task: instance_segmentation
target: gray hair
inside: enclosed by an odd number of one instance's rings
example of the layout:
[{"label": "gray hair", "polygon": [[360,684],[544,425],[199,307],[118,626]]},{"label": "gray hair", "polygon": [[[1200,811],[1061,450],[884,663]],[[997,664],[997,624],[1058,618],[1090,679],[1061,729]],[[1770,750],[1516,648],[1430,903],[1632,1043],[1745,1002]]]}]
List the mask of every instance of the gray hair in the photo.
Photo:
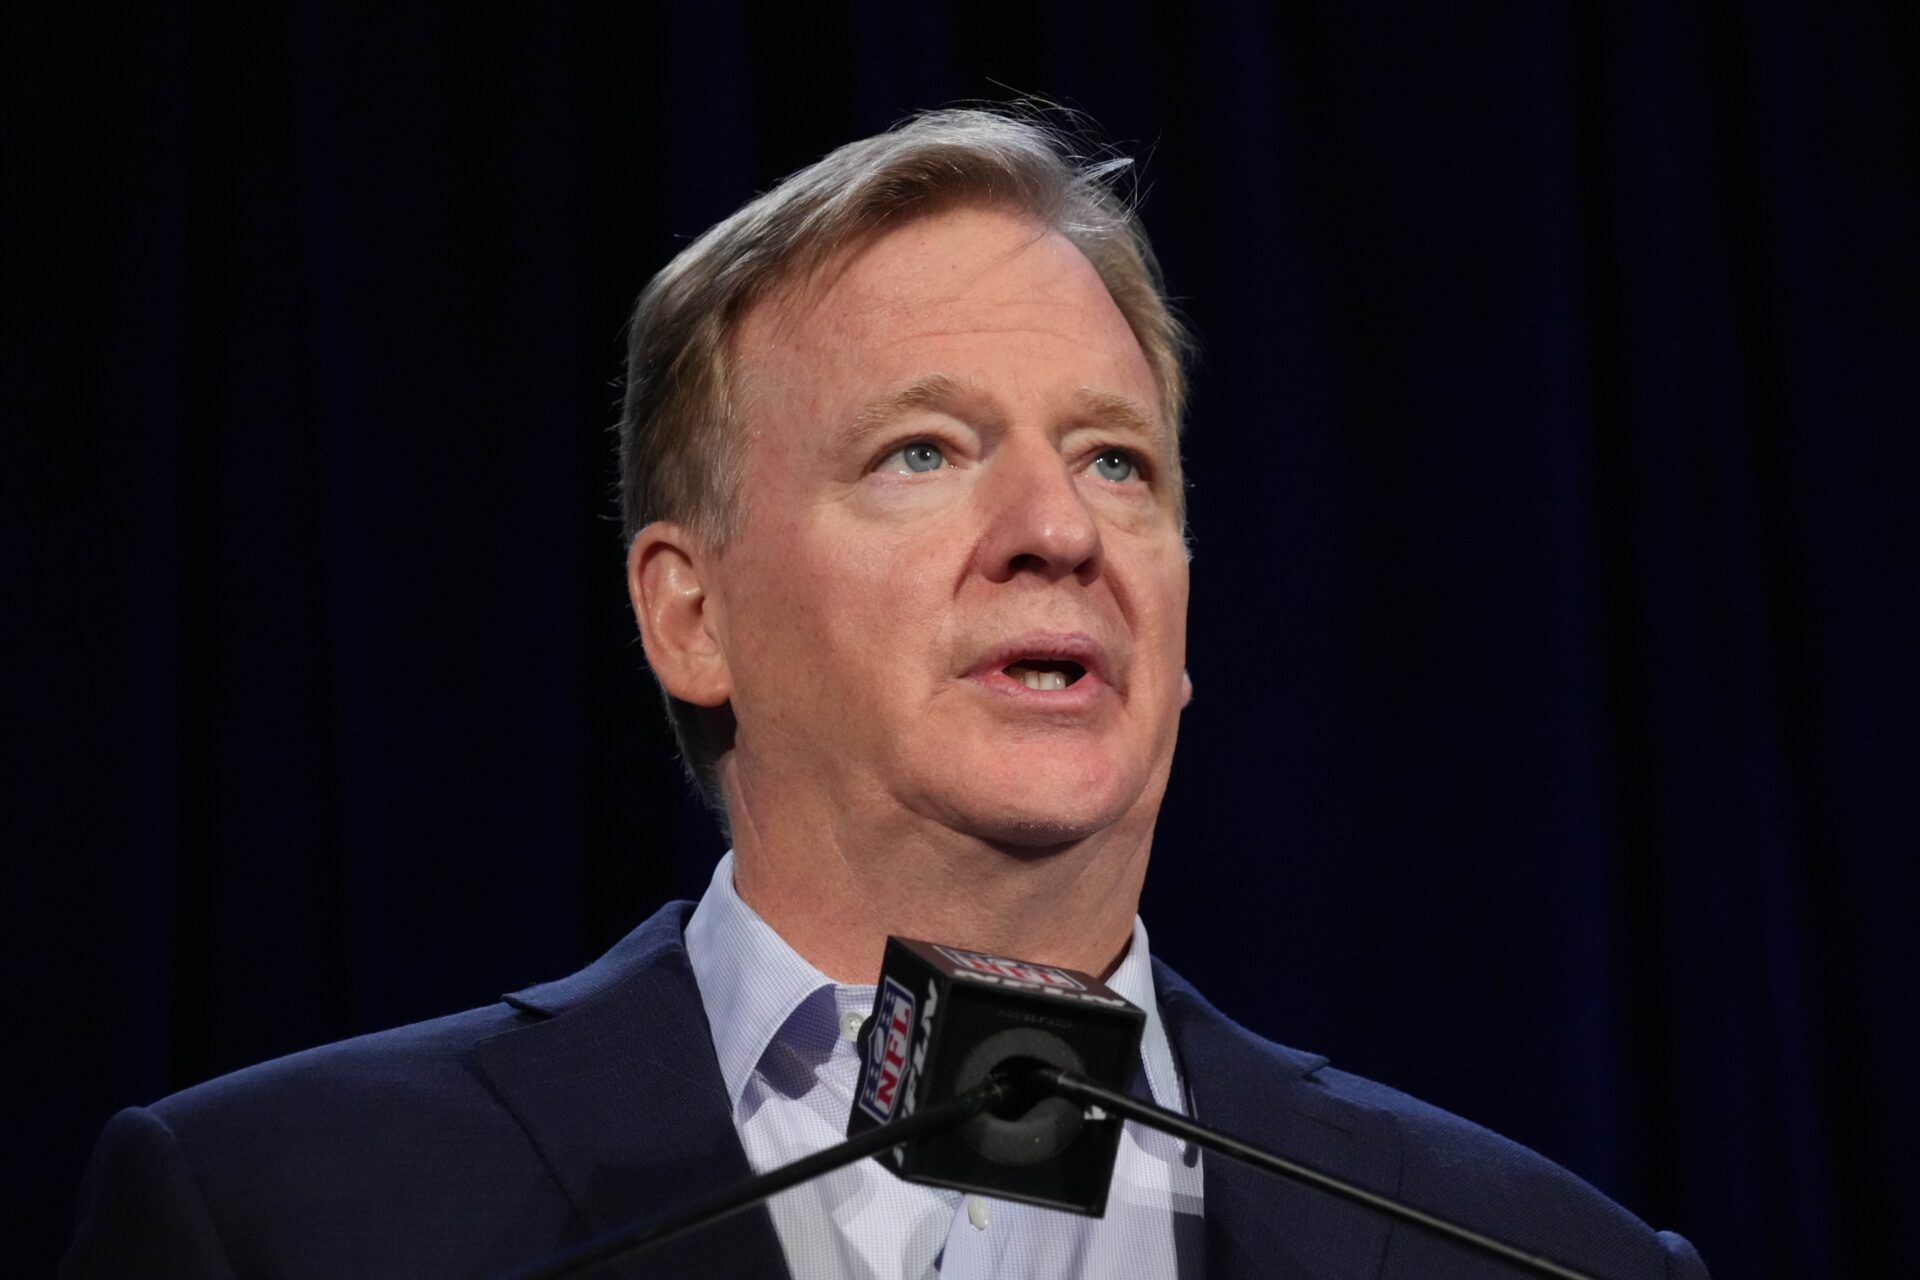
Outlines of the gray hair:
[{"label": "gray hair", "polygon": [[[1140,345],[1156,382],[1165,419],[1178,437],[1184,405],[1188,334],[1168,306],[1160,270],[1134,209],[1113,183],[1133,162],[1084,143],[1072,130],[1025,109],[948,108],[916,115],[884,133],[848,144],[790,176],[699,236],[653,277],[637,301],[630,324],[624,404],[618,428],[623,536],[629,545],[645,526],[660,519],[682,523],[713,548],[723,547],[739,530],[744,441],[731,369],[733,332],[749,309],[777,289],[814,273],[842,250],[905,220],[968,203],[1004,207],[1032,216],[1074,244],[1093,265]],[[691,777],[724,820],[717,775],[719,757],[731,746],[732,713],[683,703],[668,696],[666,705]],[[1176,448],[1171,475],[1183,523],[1184,499]]]}]

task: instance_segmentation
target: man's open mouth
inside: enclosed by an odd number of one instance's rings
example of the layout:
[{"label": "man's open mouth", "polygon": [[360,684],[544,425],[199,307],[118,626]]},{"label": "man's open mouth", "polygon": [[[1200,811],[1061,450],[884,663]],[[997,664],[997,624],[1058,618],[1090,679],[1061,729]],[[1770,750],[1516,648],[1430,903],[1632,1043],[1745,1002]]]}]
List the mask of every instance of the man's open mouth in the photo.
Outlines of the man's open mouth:
[{"label": "man's open mouth", "polygon": [[1005,674],[1032,689],[1044,691],[1062,690],[1077,682],[1087,671],[1081,664],[1067,659],[1043,658],[1022,658],[1002,668]]}]

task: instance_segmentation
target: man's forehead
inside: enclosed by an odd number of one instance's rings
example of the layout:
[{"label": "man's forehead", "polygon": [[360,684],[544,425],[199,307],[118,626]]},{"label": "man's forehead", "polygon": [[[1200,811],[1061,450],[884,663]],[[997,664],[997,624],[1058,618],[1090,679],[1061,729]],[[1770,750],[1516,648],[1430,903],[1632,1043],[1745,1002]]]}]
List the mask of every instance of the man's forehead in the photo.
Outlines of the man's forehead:
[{"label": "man's forehead", "polygon": [[1056,292],[1040,299],[1010,283],[1004,292],[979,287],[1023,261],[1042,260],[1057,276],[1079,278],[1105,298],[1108,292],[1090,260],[1062,234],[1031,215],[988,205],[961,205],[889,220],[815,260],[804,261],[754,301],[735,327],[735,337],[755,346],[762,337],[777,343],[826,327],[895,329],[914,319],[937,327],[943,313],[1008,304],[1070,305],[1073,301]]},{"label": "man's forehead", "polygon": [[767,294],[751,306],[731,334],[731,362],[745,385],[786,397],[811,396],[823,374],[835,368],[864,384],[855,403],[835,405],[836,418],[872,403],[871,414],[915,407],[963,391],[962,370],[948,367],[970,341],[990,359],[974,372],[991,382],[1001,361],[993,345],[1010,335],[1022,343],[1056,341],[1075,367],[1062,373],[1089,383],[1083,412],[1163,435],[1157,382],[1136,335],[1089,259],[1062,235],[1026,217],[989,209],[960,209],[911,220],[866,238],[861,244]]},{"label": "man's forehead", "polygon": [[[844,289],[860,291],[862,303],[901,291],[927,290],[935,294],[964,285],[967,272],[982,273],[1009,266],[1025,254],[1036,251],[1060,261],[1092,267],[1080,250],[1056,229],[1029,212],[991,205],[967,203],[892,217],[824,256],[816,268],[794,282],[822,299]],[[955,275],[956,259],[965,259],[965,269]]]}]

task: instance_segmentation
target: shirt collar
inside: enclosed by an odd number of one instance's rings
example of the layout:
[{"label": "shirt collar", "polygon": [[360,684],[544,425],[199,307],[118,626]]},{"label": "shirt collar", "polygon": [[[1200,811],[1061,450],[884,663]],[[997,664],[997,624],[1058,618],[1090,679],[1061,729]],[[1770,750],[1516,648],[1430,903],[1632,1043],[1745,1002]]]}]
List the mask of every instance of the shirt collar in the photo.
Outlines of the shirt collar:
[{"label": "shirt collar", "polygon": [[[738,895],[733,882],[733,855],[731,850],[719,860],[710,883],[685,929],[686,948],[707,1017],[731,1108],[737,1113],[746,1086],[770,1045],[798,1008],[817,992],[831,988],[833,997],[824,1003],[836,1008],[871,1009],[875,985],[835,984],[800,955]],[[1185,1112],[1178,1072],[1158,1008],[1145,926],[1136,915],[1128,951],[1106,984],[1145,1012],[1141,1055],[1149,1091],[1158,1106]]]},{"label": "shirt collar", "polygon": [[1161,1107],[1186,1113],[1178,1072],[1161,1016],[1155,988],[1147,932],[1141,918],[1136,914],[1130,945],[1123,959],[1106,981],[1110,988],[1142,1010],[1145,1016],[1141,1047],[1142,1060],[1152,1100]]},{"label": "shirt collar", "polygon": [[720,859],[708,887],[685,930],[686,949],[712,1033],[719,1065],[732,1108],[737,1112],[745,1087],[767,1048],[795,1010],[815,992],[836,985],[801,956],[740,898],[733,884],[731,850]]}]

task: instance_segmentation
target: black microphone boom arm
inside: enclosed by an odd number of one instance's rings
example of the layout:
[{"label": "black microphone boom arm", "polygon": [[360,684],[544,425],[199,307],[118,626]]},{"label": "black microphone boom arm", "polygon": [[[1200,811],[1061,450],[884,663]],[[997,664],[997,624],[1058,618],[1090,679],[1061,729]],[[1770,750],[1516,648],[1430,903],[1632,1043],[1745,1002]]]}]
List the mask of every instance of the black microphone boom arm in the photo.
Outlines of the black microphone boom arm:
[{"label": "black microphone boom arm", "polygon": [[1055,1067],[1035,1064],[1027,1069],[1027,1076],[1048,1091],[1086,1107],[1094,1107],[1182,1139],[1207,1150],[1421,1228],[1553,1280],[1596,1280],[1585,1273],[1363,1188],[1199,1124],[1177,1113],[1098,1085]]}]

